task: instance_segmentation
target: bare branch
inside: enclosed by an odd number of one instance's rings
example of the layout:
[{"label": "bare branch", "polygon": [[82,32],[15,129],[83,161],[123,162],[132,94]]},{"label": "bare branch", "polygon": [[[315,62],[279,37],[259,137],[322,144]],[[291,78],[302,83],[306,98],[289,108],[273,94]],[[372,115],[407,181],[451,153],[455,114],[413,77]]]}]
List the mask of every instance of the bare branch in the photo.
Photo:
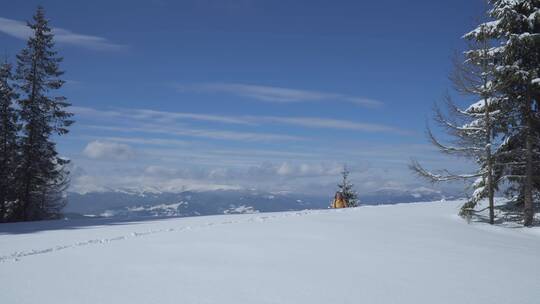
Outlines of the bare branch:
[{"label": "bare branch", "polygon": [[452,181],[467,180],[474,178],[477,178],[483,176],[483,172],[475,174],[453,174],[446,170],[444,170],[439,174],[426,170],[419,162],[415,160],[411,160],[409,167],[411,170],[421,177],[424,178],[433,183]]}]

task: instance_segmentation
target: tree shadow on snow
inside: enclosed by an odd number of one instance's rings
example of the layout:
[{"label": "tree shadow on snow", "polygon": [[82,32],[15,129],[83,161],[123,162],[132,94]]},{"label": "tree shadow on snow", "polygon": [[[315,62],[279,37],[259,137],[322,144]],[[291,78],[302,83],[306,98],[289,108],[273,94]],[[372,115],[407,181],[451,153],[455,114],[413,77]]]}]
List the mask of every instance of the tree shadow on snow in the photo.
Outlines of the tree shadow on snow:
[{"label": "tree shadow on snow", "polygon": [[[494,224],[495,225],[507,228],[523,228],[523,217],[522,213],[513,211],[505,211],[507,212],[502,212],[496,215],[495,219]],[[471,223],[479,223],[490,224],[489,216],[485,214],[476,214],[467,220],[467,221]],[[533,226],[539,226],[540,222],[536,219],[533,224]]]},{"label": "tree shadow on snow", "polygon": [[100,226],[109,226],[141,224],[147,222],[165,219],[185,218],[181,216],[150,216],[146,217],[113,217],[109,218],[101,217],[88,217],[71,219],[67,218],[56,220],[35,221],[27,222],[5,223],[0,223],[0,236],[4,235],[23,234],[35,233],[39,232],[59,230],[84,229]]}]

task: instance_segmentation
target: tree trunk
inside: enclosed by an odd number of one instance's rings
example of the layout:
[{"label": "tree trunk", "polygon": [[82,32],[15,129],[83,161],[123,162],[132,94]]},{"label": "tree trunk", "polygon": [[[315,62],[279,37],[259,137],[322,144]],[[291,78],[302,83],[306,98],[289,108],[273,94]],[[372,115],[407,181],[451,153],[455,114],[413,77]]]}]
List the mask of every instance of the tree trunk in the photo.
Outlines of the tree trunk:
[{"label": "tree trunk", "polygon": [[[489,221],[492,226],[495,218],[494,211],[494,195],[493,172],[493,166],[491,146],[492,138],[492,129],[490,113],[491,108],[489,104],[489,93],[485,92],[483,93],[484,101],[485,118],[486,138],[486,148],[487,175],[487,180],[489,207]],[[482,69],[484,72],[488,71],[487,59],[482,60]],[[484,75],[483,79],[484,85],[483,84],[484,89],[486,88],[488,83],[488,79]],[[487,41],[483,39],[483,49],[486,50],[488,49]]]},{"label": "tree trunk", "polygon": [[533,160],[532,141],[532,137],[530,127],[530,119],[528,119],[528,128],[526,140],[526,166],[524,194],[524,226],[529,227],[533,226],[534,213],[533,200],[532,196],[533,180]]},{"label": "tree trunk", "polygon": [[533,141],[532,130],[533,126],[532,121],[532,104],[525,107],[526,113],[526,153],[526,160],[524,194],[524,226],[529,227],[533,226],[534,217],[533,196]]},{"label": "tree trunk", "polygon": [[488,165],[487,183],[488,189],[489,211],[489,223],[493,225],[495,221],[494,208],[494,194],[492,166],[491,151],[489,147],[489,145],[487,149],[488,161],[487,159]]}]

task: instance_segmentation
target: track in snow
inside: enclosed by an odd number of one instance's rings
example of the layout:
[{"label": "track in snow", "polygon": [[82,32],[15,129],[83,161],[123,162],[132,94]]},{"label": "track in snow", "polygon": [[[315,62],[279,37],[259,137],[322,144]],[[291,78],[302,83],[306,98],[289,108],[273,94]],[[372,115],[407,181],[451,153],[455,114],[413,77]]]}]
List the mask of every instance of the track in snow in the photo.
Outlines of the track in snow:
[{"label": "track in snow", "polygon": [[19,261],[23,258],[36,255],[46,254],[72,248],[103,244],[130,239],[142,237],[161,233],[174,232],[182,232],[191,230],[224,225],[244,223],[255,222],[263,222],[274,219],[295,216],[304,216],[310,214],[320,213],[322,210],[308,210],[302,211],[281,213],[278,215],[259,215],[251,217],[245,220],[229,220],[215,223],[213,222],[209,222],[201,225],[159,229],[140,232],[133,232],[129,234],[108,238],[94,239],[62,245],[40,249],[35,249],[23,251],[17,251],[7,255],[0,256],[0,263],[10,262],[15,262]]}]

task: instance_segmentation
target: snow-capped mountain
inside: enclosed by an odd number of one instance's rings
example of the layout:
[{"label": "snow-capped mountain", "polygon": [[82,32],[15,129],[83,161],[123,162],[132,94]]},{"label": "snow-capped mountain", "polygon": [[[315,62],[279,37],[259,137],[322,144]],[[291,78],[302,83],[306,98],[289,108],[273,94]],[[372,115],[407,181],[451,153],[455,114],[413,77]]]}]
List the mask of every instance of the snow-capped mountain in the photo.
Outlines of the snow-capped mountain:
[{"label": "snow-capped mountain", "polygon": [[269,212],[327,208],[329,204],[329,198],[307,195],[284,193],[272,193],[253,190],[238,190],[194,191],[187,191],[178,193],[153,191],[149,192],[124,190],[82,193],[68,193],[68,204],[64,211],[68,214],[75,214],[110,217],[117,216],[188,216],[222,214]]},{"label": "snow-capped mountain", "polygon": [[[309,209],[326,209],[329,205],[332,195],[320,196],[282,192],[271,193],[252,189],[248,190],[226,190],[204,191],[164,192],[154,189],[116,189],[116,190],[82,193],[68,193],[68,199],[69,203],[64,211],[70,216],[81,215],[86,215],[110,217],[168,216],[191,216],[221,214],[289,211]],[[361,204],[386,204],[430,201],[455,198],[455,195],[428,188],[419,188],[408,190],[393,188],[384,188],[373,192],[360,194]]]}]

